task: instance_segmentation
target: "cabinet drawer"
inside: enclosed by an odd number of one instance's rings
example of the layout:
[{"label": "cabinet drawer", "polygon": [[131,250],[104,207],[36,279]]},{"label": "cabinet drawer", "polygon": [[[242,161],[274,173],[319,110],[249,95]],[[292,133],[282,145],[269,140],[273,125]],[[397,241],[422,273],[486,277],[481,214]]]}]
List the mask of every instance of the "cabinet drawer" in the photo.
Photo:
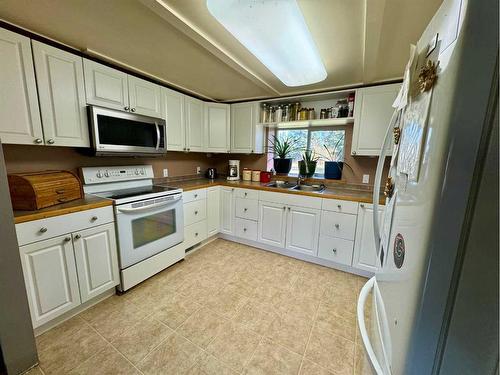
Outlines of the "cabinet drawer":
[{"label": "cabinet drawer", "polygon": [[258,219],[258,200],[239,198],[235,198],[235,216],[239,218],[252,220],[257,221]]},{"label": "cabinet drawer", "polygon": [[349,240],[354,240],[355,235],[356,223],[357,216],[353,215],[327,211],[322,211],[321,224],[321,235],[327,235],[337,237]]},{"label": "cabinet drawer", "polygon": [[259,196],[259,192],[258,190],[244,189],[236,189],[235,193],[235,197],[240,198],[249,199],[258,200]]},{"label": "cabinet drawer", "polygon": [[317,209],[321,209],[322,202],[322,198],[306,196],[295,194],[281,193],[265,191],[259,191],[259,200],[274,203],[282,204],[286,206],[290,205],[292,206],[310,208]]},{"label": "cabinet drawer", "polygon": [[184,226],[190,225],[199,221],[206,219],[206,200],[198,200],[184,204]]},{"label": "cabinet drawer", "polygon": [[328,260],[347,265],[351,265],[352,261],[353,251],[354,242],[349,240],[327,236],[320,236],[319,243],[318,257]]},{"label": "cabinet drawer", "polygon": [[34,242],[39,241],[84,229],[107,223],[114,221],[113,210],[112,206],[93,209],[64,215],[17,224],[16,225],[16,230],[19,246]]},{"label": "cabinet drawer", "polygon": [[207,238],[207,224],[206,219],[202,221],[198,222],[185,227],[184,230],[184,243],[186,248],[191,247],[204,240]]},{"label": "cabinet drawer", "polygon": [[198,190],[186,191],[188,192],[183,192],[183,201],[184,203],[188,203],[193,201],[206,199],[206,189],[196,189]]},{"label": "cabinet drawer", "polygon": [[343,213],[353,214],[357,214],[358,206],[358,202],[347,201],[334,199],[330,199],[322,198],[322,209],[325,210]]},{"label": "cabinet drawer", "polygon": [[235,234],[236,236],[250,240],[257,241],[257,223],[256,221],[241,219],[237,218],[236,220],[235,218]]}]

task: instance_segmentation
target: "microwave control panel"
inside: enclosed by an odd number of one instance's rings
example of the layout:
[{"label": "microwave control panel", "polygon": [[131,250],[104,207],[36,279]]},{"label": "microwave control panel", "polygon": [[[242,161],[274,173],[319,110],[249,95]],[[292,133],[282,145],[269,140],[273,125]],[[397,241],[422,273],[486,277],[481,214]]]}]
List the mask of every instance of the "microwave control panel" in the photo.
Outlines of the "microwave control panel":
[{"label": "microwave control panel", "polygon": [[98,167],[85,167],[81,168],[81,174],[84,184],[93,184],[126,181],[145,179],[150,179],[154,178],[153,170],[151,165],[141,165],[137,166],[120,166]]}]

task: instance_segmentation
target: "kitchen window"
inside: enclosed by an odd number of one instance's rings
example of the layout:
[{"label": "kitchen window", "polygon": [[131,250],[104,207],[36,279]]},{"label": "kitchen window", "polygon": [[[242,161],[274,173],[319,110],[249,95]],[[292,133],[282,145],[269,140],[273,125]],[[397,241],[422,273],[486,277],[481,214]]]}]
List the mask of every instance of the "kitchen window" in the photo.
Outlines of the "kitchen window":
[{"label": "kitchen window", "polygon": [[[328,157],[328,153],[323,145],[325,145],[332,151],[337,143],[338,154],[344,155],[345,130],[341,130],[329,128],[308,129],[300,129],[294,128],[290,129],[282,128],[276,130],[276,137],[281,140],[290,139],[297,139],[299,143],[298,146],[301,150],[309,149],[314,151],[316,155],[320,157],[318,161],[314,177],[317,178],[324,178],[324,162]],[[293,160],[292,164],[292,168],[289,175],[298,176],[299,170],[297,161],[302,160],[302,151],[296,151],[291,156]]]}]

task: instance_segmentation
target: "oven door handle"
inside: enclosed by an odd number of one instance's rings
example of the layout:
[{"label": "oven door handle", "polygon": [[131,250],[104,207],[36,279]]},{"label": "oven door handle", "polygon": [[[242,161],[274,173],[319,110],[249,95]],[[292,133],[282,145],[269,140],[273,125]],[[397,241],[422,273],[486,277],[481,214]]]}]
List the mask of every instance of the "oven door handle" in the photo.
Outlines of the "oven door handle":
[{"label": "oven door handle", "polygon": [[159,125],[156,121],[155,126],[156,124],[156,133],[157,137],[156,150],[159,150],[160,142],[160,134]]},{"label": "oven door handle", "polygon": [[131,208],[117,207],[118,212],[128,213],[132,213],[146,211],[151,210],[156,208],[170,205],[174,203],[176,203],[181,199],[179,198],[173,198],[172,200],[165,202],[149,205],[135,208]]}]

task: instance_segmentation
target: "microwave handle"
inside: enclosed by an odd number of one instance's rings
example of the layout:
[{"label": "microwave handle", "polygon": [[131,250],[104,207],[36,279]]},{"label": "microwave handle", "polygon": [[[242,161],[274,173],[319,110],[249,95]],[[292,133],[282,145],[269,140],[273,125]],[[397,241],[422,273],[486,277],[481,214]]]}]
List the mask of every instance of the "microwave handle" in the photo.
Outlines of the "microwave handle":
[{"label": "microwave handle", "polygon": [[155,123],[156,129],[157,141],[156,146],[156,150],[159,150],[160,140],[160,135],[159,124],[157,123]]}]

